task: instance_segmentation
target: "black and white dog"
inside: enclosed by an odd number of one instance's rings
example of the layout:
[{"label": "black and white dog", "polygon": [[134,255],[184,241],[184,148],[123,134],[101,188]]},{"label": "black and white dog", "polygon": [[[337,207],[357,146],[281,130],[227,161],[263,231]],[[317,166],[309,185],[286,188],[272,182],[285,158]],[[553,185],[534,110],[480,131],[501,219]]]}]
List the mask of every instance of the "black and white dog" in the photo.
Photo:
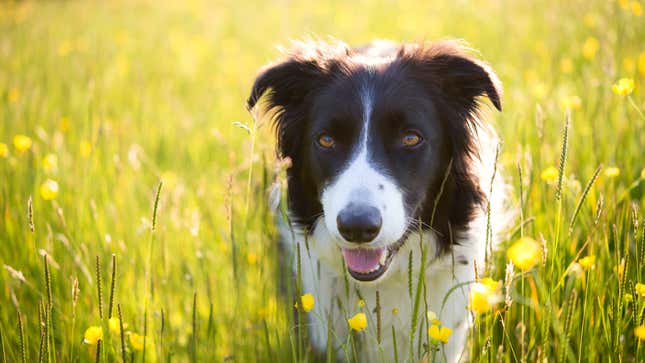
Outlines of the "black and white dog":
[{"label": "black and white dog", "polygon": [[[500,176],[494,177],[497,140],[495,133],[482,121],[479,96],[487,96],[497,110],[501,110],[501,84],[487,65],[470,57],[458,41],[445,41],[429,44],[396,44],[380,40],[361,48],[351,48],[339,41],[306,41],[295,43],[282,61],[266,66],[258,75],[248,101],[251,110],[266,92],[265,109],[271,111],[276,124],[279,156],[291,158],[292,165],[288,170],[288,209],[290,217],[297,227],[295,233],[283,233],[290,247],[307,239],[308,253],[302,253],[303,290],[316,296],[315,310],[310,316],[310,336],[315,347],[324,350],[327,345],[329,321],[335,348],[339,347],[348,332],[347,318],[358,311],[357,301],[364,298],[370,324],[358,356],[365,361],[392,361],[394,348],[392,326],[396,334],[399,359],[417,357],[419,334],[426,334],[427,325],[417,324],[411,356],[409,340],[413,306],[408,289],[408,268],[411,255],[414,291],[422,268],[425,278],[425,299],[421,298],[420,322],[425,315],[425,303],[453,333],[443,351],[450,362],[458,361],[464,348],[469,322],[468,305],[469,283],[475,279],[475,265],[483,266],[487,240],[493,240],[498,227],[497,217],[504,192]],[[372,312],[376,304],[376,290],[380,295],[382,336],[380,347],[376,341],[376,317]],[[487,209],[491,207],[491,224],[487,223]],[[422,250],[426,251],[426,262],[421,263]],[[349,279],[349,297],[345,286]]]}]

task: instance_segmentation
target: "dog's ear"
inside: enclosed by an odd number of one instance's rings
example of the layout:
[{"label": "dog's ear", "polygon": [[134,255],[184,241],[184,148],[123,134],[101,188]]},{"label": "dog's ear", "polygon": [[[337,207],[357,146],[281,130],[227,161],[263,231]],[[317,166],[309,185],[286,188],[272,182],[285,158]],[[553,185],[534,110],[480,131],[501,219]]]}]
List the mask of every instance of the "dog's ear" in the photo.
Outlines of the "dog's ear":
[{"label": "dog's ear", "polygon": [[306,96],[323,78],[325,73],[322,67],[314,60],[307,60],[294,57],[291,57],[286,60],[275,64],[268,65],[262,69],[256,79],[252,88],[251,93],[247,101],[247,107],[249,110],[253,108],[264,94],[268,91],[266,105],[269,110],[277,107],[284,108],[290,105],[301,103]]},{"label": "dog's ear", "polygon": [[399,57],[406,68],[410,67],[423,81],[433,84],[446,96],[446,101],[451,103],[455,102],[466,108],[467,113],[475,112],[478,105],[477,98],[484,95],[488,97],[497,110],[502,111],[501,99],[502,93],[501,83],[495,73],[486,64],[468,56],[461,45],[454,41],[442,41],[426,47],[420,46],[403,46],[399,52]]},{"label": "dog's ear", "polygon": [[252,110],[263,97],[263,110],[272,111],[272,117],[275,123],[278,140],[278,150],[281,156],[288,156],[294,159],[296,152],[301,144],[302,138],[299,134],[304,130],[314,94],[338,73],[348,71],[344,61],[351,50],[342,42],[303,41],[293,43],[284,60],[268,65],[261,70],[256,79],[247,102],[247,109]]}]

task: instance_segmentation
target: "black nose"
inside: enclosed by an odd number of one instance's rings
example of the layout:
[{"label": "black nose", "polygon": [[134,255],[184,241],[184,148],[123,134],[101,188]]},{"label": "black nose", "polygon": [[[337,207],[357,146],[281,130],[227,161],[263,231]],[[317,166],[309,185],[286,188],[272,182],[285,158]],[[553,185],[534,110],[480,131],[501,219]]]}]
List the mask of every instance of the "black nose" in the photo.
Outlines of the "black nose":
[{"label": "black nose", "polygon": [[350,203],[348,206],[341,210],[337,217],[337,226],[340,233],[346,240],[350,242],[363,243],[372,241],[378,234],[381,228],[382,222],[381,214],[377,208],[365,205]]}]

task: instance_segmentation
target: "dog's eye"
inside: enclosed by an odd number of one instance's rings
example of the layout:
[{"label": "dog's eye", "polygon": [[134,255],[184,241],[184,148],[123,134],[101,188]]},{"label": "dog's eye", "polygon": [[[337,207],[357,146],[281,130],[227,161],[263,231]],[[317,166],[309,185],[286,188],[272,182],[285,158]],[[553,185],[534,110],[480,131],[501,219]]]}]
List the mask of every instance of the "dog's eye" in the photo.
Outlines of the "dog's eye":
[{"label": "dog's eye", "polygon": [[403,136],[401,140],[402,144],[407,147],[413,147],[420,144],[421,143],[423,139],[422,138],[417,132],[413,131],[407,131]]},{"label": "dog's eye", "polygon": [[332,148],[335,144],[335,142],[333,138],[328,134],[323,133],[319,136],[318,140],[318,144],[322,147],[327,149]]}]

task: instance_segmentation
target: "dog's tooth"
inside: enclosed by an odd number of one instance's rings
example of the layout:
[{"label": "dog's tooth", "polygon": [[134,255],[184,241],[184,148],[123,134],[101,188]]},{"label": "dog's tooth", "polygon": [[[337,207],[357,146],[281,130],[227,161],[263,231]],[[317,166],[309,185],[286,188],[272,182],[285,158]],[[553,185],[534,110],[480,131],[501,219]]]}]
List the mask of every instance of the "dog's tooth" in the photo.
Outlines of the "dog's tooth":
[{"label": "dog's tooth", "polygon": [[381,254],[380,261],[379,260],[380,265],[385,265],[387,258],[389,254],[389,250],[385,249],[385,251]]}]

